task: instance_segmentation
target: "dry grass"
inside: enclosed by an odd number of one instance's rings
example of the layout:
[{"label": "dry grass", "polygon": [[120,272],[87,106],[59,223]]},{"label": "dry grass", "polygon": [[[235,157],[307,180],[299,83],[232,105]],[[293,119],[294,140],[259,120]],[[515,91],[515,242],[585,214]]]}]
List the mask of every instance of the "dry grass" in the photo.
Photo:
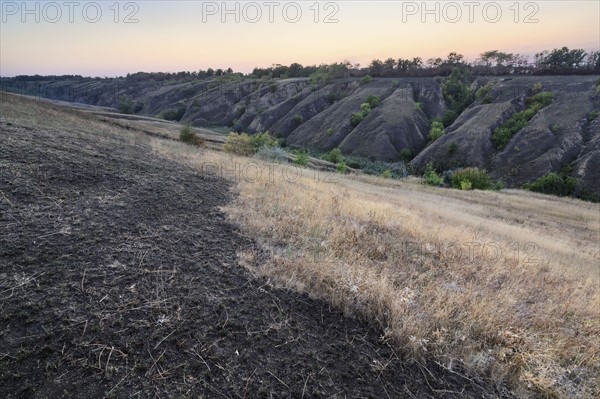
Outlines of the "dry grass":
[{"label": "dry grass", "polygon": [[[203,170],[215,170],[238,182],[239,198],[226,210],[246,234],[259,240],[269,254],[267,263],[258,263],[254,253],[240,254],[244,264],[281,285],[322,298],[351,315],[379,324],[384,332],[383,338],[394,343],[408,359],[433,360],[454,371],[475,376],[485,376],[499,385],[508,384],[523,398],[537,393],[550,396],[592,398],[600,394],[600,350],[598,240],[600,230],[599,205],[511,190],[504,192],[464,192],[426,187],[412,181],[398,182],[363,176],[329,176],[323,173],[316,180],[314,171],[284,166],[270,166],[262,162],[211,151],[195,151],[179,144],[155,140],[152,145],[156,152]],[[288,179],[281,177],[284,170],[288,171]],[[264,172],[258,179],[258,167]]]},{"label": "dry grass", "polygon": [[[503,192],[465,192],[427,187],[411,180],[400,182],[364,176],[343,176],[284,166],[275,166],[206,149],[200,150],[177,142],[145,137],[156,153],[201,170],[216,172],[237,182],[238,200],[225,210],[244,232],[260,242],[269,256],[247,252],[239,255],[244,265],[280,284],[324,299],[347,313],[380,325],[385,339],[394,344],[407,359],[430,359],[458,373],[487,377],[499,385],[508,384],[521,396],[596,398],[600,393],[600,320],[599,263],[600,205],[510,190]],[[83,129],[101,135],[103,130],[115,129],[71,110],[61,116],[89,122]],[[33,118],[41,124],[54,123],[60,128],[53,110],[40,109],[23,116]],[[124,138],[138,140],[137,134],[121,129]]]}]

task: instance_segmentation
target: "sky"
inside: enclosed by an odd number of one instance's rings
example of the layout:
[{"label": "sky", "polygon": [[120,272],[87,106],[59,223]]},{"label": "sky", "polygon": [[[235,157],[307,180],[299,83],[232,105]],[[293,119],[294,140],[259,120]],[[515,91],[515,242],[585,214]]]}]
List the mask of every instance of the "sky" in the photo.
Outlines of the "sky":
[{"label": "sky", "polygon": [[23,74],[77,74],[87,76],[119,76],[139,71],[156,72],[191,71],[213,67],[248,73],[254,68],[297,62],[307,66],[346,60],[366,66],[372,59],[445,57],[449,52],[457,52],[472,60],[484,51],[497,50],[528,55],[564,46],[600,51],[600,2],[595,0],[581,1],[341,1],[113,1],[2,1],[0,5],[0,76],[12,76]]}]

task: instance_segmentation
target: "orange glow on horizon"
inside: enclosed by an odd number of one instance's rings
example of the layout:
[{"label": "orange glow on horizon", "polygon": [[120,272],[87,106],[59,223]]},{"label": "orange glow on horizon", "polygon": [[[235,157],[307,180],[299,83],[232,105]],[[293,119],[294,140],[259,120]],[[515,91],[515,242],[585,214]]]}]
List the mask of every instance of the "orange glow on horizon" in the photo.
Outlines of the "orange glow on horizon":
[{"label": "orange glow on horizon", "polygon": [[[600,3],[587,1],[537,2],[538,9],[525,9],[526,2],[519,2],[519,15],[511,6],[513,2],[500,2],[502,15],[497,22],[490,22],[493,9],[485,16],[481,10],[490,2],[480,1],[481,7],[473,13],[473,22],[468,22],[467,9],[460,1],[462,19],[455,23],[448,20],[454,18],[451,7],[444,13],[447,2],[427,2],[428,11],[437,8],[437,12],[428,14],[421,10],[409,16],[409,3],[420,7],[421,2],[398,2],[376,1],[336,2],[337,8],[324,9],[327,2],[319,2],[319,14],[315,15],[314,3],[299,2],[302,14],[297,22],[286,21],[282,10],[289,2],[282,1],[273,14],[273,23],[269,22],[268,8],[262,7],[262,19],[254,24],[246,20],[255,16],[250,8],[243,14],[248,2],[238,2],[239,24],[234,21],[236,13],[226,14],[227,21],[222,22],[220,12],[207,15],[207,4],[220,6],[221,2],[160,2],[140,1],[134,15],[138,23],[124,23],[123,19],[134,10],[120,9],[117,24],[115,11],[110,9],[112,2],[102,4],[102,18],[94,24],[86,21],[79,10],[75,10],[72,24],[68,19],[67,10],[62,9],[62,19],[53,24],[45,19],[57,16],[44,8],[49,2],[39,2],[39,24],[34,21],[35,15],[26,15],[27,20],[22,23],[20,11],[7,8],[6,3],[22,4],[18,2],[2,2],[2,23],[0,29],[0,73],[4,76],[23,74],[76,74],[100,76],[111,76],[140,71],[174,71],[232,67],[235,71],[250,72],[253,67],[298,62],[304,65],[338,62],[346,59],[364,66],[374,59],[423,57],[444,57],[451,51],[459,52],[472,60],[484,51],[495,49],[527,55],[564,46],[596,51],[600,49]],[[539,22],[529,23],[524,21],[530,13]],[[329,13],[338,23],[324,23]],[[235,10],[235,2],[228,2],[229,10]],[[287,14],[294,16],[293,9]]]}]

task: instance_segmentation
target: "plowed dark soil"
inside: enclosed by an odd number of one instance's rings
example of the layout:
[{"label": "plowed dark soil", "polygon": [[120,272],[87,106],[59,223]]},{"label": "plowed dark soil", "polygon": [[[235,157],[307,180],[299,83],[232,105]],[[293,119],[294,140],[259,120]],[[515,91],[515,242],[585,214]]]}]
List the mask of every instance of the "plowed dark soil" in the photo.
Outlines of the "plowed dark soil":
[{"label": "plowed dark soil", "polygon": [[104,136],[28,126],[0,120],[0,398],[204,397],[209,398],[308,398],[489,397],[489,391],[453,373],[431,366],[419,366],[398,360],[391,347],[379,341],[380,331],[330,310],[326,304],[301,295],[272,288],[237,264],[237,250],[253,246],[218,210],[232,198],[226,181],[202,174],[152,154],[149,145],[126,140],[116,134]]}]

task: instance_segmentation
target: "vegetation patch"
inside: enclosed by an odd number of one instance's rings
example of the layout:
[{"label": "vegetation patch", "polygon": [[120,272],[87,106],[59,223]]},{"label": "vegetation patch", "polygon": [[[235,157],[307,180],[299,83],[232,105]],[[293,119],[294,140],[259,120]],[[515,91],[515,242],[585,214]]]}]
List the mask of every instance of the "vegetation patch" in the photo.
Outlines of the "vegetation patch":
[{"label": "vegetation patch", "polygon": [[531,183],[526,184],[524,188],[531,191],[559,196],[574,196],[578,183],[578,179],[563,174],[559,174],[554,172],[550,172]]},{"label": "vegetation patch", "polygon": [[475,167],[467,167],[453,172],[450,179],[452,187],[457,189],[466,190],[476,189],[483,190],[487,190],[492,188],[493,184],[491,179],[486,171]]},{"label": "vegetation patch", "polygon": [[430,130],[428,135],[428,139],[433,142],[440,138],[444,133],[444,125],[441,121],[435,120],[431,122],[431,125]]},{"label": "vegetation patch", "polygon": [[223,147],[226,152],[246,156],[250,156],[256,153],[258,149],[263,147],[272,148],[277,147],[279,144],[278,140],[274,138],[267,132],[250,135],[246,133],[241,133],[231,132],[228,136]]},{"label": "vegetation patch", "polygon": [[515,114],[501,126],[495,129],[492,138],[496,149],[500,150],[504,149],[512,137],[516,133],[528,125],[528,123],[539,111],[552,103],[553,97],[552,92],[540,92],[528,98],[525,100],[526,109]]},{"label": "vegetation patch", "polygon": [[188,124],[183,127],[182,128],[180,132],[180,140],[188,144],[193,145],[199,146],[204,144],[205,142],[204,140],[193,131],[191,125]]},{"label": "vegetation patch", "polygon": [[369,114],[372,110],[374,108],[380,103],[380,98],[375,95],[369,95],[366,99],[364,103],[362,103],[360,107],[360,111],[352,114],[351,119],[351,123],[354,128],[363,121]]},{"label": "vegetation patch", "polygon": [[165,120],[172,121],[180,121],[183,117],[186,111],[186,110],[185,106],[181,105],[176,109],[171,109],[163,112],[162,116]]},{"label": "vegetation patch", "polygon": [[440,174],[436,171],[432,163],[430,162],[426,165],[423,177],[423,183],[427,185],[434,186],[441,186],[444,184],[444,180]]}]

